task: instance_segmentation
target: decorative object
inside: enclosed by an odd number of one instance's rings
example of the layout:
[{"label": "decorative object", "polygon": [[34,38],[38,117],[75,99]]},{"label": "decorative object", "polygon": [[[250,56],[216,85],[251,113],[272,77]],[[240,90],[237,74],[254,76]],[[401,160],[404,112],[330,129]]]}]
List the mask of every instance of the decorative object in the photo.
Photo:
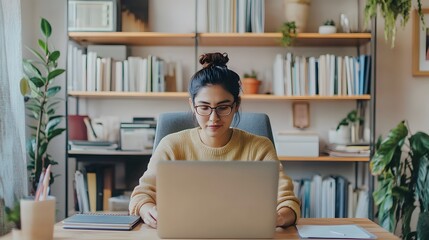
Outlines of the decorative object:
[{"label": "decorative object", "polygon": [[299,33],[305,32],[307,24],[308,14],[309,10],[310,0],[284,0],[285,14],[285,21],[288,22],[295,22],[296,26],[296,31]]},{"label": "decorative object", "polygon": [[358,142],[359,138],[358,133],[358,126],[363,124],[363,119],[360,117],[358,115],[356,110],[352,110],[352,111],[348,113],[346,117],[341,120],[337,126],[336,130],[338,131],[339,130],[341,126],[348,126],[350,129],[350,142],[353,143]]},{"label": "decorative object", "polygon": [[365,10],[365,22],[367,26],[369,20],[373,17],[377,15],[377,11],[379,8],[381,13],[380,16],[384,17],[385,25],[384,32],[385,40],[391,43],[391,47],[393,48],[395,44],[396,31],[397,27],[397,18],[401,19],[400,23],[403,28],[406,24],[408,22],[412,6],[414,5],[413,2],[416,2],[417,10],[419,16],[422,23],[424,24],[424,17],[422,13],[422,4],[421,0],[407,0],[395,1],[375,0],[366,1]]},{"label": "decorative object", "polygon": [[336,33],[337,29],[336,28],[335,23],[332,19],[325,21],[324,25],[320,26],[319,27],[319,33],[322,34],[331,34]]},{"label": "decorative object", "polygon": [[[373,175],[377,176],[378,182],[376,189],[373,194],[375,204],[378,206],[378,214],[379,224],[384,228],[391,232],[395,232],[398,223],[401,223],[402,233],[402,239],[429,239],[429,167],[429,135],[423,132],[411,133],[408,126],[405,121],[401,121],[395,128],[390,131],[385,139],[377,141],[375,153],[370,162],[370,168]],[[415,200],[417,199],[420,210],[416,232],[412,232],[410,226],[411,217],[416,209]]]},{"label": "decorative object", "polygon": [[351,33],[350,22],[348,18],[345,14],[340,14],[340,21],[341,31],[344,33]]},{"label": "decorative object", "polygon": [[293,42],[293,38],[296,37],[297,30],[296,25],[294,21],[290,22],[284,22],[281,28],[282,37],[281,41],[283,46],[288,47],[286,46],[290,46]]},{"label": "decorative object", "polygon": [[31,240],[52,240],[55,221],[55,208],[56,202],[55,197],[49,196],[46,200],[40,201],[35,201],[32,199],[21,199],[20,203],[21,207],[21,235],[22,239]]},{"label": "decorative object", "polygon": [[[413,48],[412,55],[412,62],[413,76],[429,76],[429,28],[424,26],[422,27],[420,23],[419,17],[419,13],[414,9],[412,19],[413,17],[413,27],[412,44]],[[429,9],[422,9],[423,18],[428,18],[429,14]]]},{"label": "decorative object", "polygon": [[261,81],[257,79],[257,74],[253,69],[249,75],[249,73],[245,73],[242,80],[241,79],[242,85],[242,89],[244,94],[257,94],[259,91],[259,87],[261,83]]},{"label": "decorative object", "polygon": [[[60,52],[56,50],[51,50],[49,43],[49,38],[52,32],[51,24],[42,17],[40,25],[43,38],[38,40],[39,51],[30,48],[37,60],[27,59],[23,61],[25,77],[21,80],[20,85],[21,93],[25,96],[26,102],[26,108],[29,112],[28,116],[35,120],[28,125],[33,131],[27,143],[27,152],[30,158],[28,168],[30,172],[31,194],[34,194],[41,174],[49,164],[54,165],[58,164],[47,151],[50,141],[54,138],[62,133],[66,129],[58,127],[64,116],[56,114],[56,107],[63,101],[55,95],[62,89],[59,85],[54,85],[56,77],[57,77],[66,71],[57,67],[60,56]],[[54,176],[51,172],[50,181],[51,185],[54,180]]]},{"label": "decorative object", "polygon": [[299,102],[294,102],[292,103],[293,117],[293,125],[294,127],[302,129],[307,128],[310,126],[310,119],[309,104],[308,102],[298,101]]}]

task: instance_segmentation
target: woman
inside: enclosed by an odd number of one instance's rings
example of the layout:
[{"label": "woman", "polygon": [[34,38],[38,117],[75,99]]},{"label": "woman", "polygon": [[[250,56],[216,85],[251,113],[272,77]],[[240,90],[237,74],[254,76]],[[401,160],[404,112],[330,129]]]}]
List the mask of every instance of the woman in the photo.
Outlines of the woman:
[{"label": "woman", "polygon": [[[140,215],[145,223],[154,228],[157,228],[156,191],[156,163],[161,160],[198,160],[202,159],[219,160],[232,160],[253,161],[278,160],[273,144],[268,138],[259,136],[234,128],[230,128],[234,115],[239,110],[241,99],[239,95],[240,91],[240,77],[233,71],[228,69],[226,65],[229,59],[227,53],[209,53],[201,56],[200,63],[204,66],[192,77],[189,88],[190,99],[189,104],[199,125],[199,127],[171,134],[162,139],[151,157],[147,170],[140,179],[132,194],[129,209],[131,214]],[[299,201],[293,194],[293,184],[289,177],[285,176],[279,162],[279,187],[277,213],[277,226],[285,227],[294,224],[300,216]]]}]

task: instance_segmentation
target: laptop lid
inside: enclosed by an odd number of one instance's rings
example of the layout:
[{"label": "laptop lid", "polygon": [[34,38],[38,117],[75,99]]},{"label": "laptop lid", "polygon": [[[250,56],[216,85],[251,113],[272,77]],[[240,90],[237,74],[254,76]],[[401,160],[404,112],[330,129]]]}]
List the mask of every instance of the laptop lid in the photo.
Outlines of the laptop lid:
[{"label": "laptop lid", "polygon": [[274,161],[256,162],[248,161],[162,161],[158,163],[157,180],[158,235],[162,238],[273,238],[275,231],[278,184],[278,162]]}]

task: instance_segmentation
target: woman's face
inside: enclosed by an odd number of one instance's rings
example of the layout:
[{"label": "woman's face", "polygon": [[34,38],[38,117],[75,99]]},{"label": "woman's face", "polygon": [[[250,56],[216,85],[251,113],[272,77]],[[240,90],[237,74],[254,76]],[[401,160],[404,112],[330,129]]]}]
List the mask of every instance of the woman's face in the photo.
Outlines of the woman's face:
[{"label": "woman's face", "polygon": [[[227,91],[220,85],[208,85],[208,86],[201,88],[195,98],[194,103],[192,103],[192,99],[190,99],[190,104],[198,123],[202,130],[200,133],[201,140],[205,143],[213,143],[214,145],[225,144],[229,141],[230,135],[230,128],[234,115],[238,108],[237,104],[234,101],[233,95]],[[207,115],[202,117],[201,113]],[[217,111],[213,109],[217,107]],[[197,112],[196,106],[198,110]]]}]

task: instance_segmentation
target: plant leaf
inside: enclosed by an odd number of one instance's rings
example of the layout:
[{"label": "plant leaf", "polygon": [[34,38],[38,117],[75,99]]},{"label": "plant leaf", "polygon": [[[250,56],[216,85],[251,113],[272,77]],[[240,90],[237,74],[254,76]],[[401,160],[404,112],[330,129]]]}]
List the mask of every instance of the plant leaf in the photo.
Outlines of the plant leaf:
[{"label": "plant leaf", "polygon": [[58,93],[61,89],[61,87],[59,86],[55,86],[50,88],[49,88],[47,92],[46,91],[46,96],[49,97],[51,97]]},{"label": "plant leaf", "polygon": [[53,62],[57,61],[58,60],[60,56],[60,52],[57,50],[53,52],[49,55],[49,60]]},{"label": "plant leaf", "polygon": [[59,135],[64,131],[67,129],[64,128],[58,128],[54,130],[49,133],[48,134],[48,141],[49,141],[53,140],[51,139]]},{"label": "plant leaf", "polygon": [[48,54],[48,50],[47,43],[44,41],[40,39],[39,38],[38,43],[39,47],[44,51],[46,55]]},{"label": "plant leaf", "polygon": [[47,123],[45,131],[48,133],[48,136],[51,135],[51,131],[53,131],[56,126],[61,122],[61,118],[53,118],[55,119],[51,120]]},{"label": "plant leaf", "polygon": [[428,155],[426,155],[421,158],[420,158],[418,170],[417,187],[416,185],[417,191],[415,192],[417,192],[421,205],[421,207],[420,205],[422,211],[429,211],[429,192],[428,188],[429,184],[429,162]]},{"label": "plant leaf", "polygon": [[24,60],[23,63],[24,72],[29,78],[33,77],[37,77],[42,78],[40,70],[34,65],[29,61],[28,60]]},{"label": "plant leaf", "polygon": [[371,160],[370,165],[371,170],[374,175],[379,175],[386,167],[391,161],[397,148],[401,148],[404,141],[403,140],[407,137],[408,131],[405,125],[404,121],[400,122],[395,128],[390,131],[387,137],[383,140],[378,149],[375,153]]},{"label": "plant leaf", "polygon": [[31,76],[30,80],[35,86],[39,88],[44,86],[45,84],[44,78],[32,77]]},{"label": "plant leaf", "polygon": [[429,152],[429,135],[423,132],[418,132],[416,133],[410,137],[410,146],[412,150],[413,154],[416,158],[419,158]]},{"label": "plant leaf", "polygon": [[31,48],[27,47],[26,48],[38,58],[44,63],[45,62],[45,58],[37,51]]},{"label": "plant leaf", "polygon": [[53,79],[64,72],[65,72],[65,69],[56,69],[54,70],[48,74],[48,81],[52,80]]},{"label": "plant leaf", "polygon": [[421,212],[419,215],[418,219],[417,228],[417,239],[422,239],[420,240],[429,239],[429,212]]},{"label": "plant leaf", "polygon": [[22,78],[20,81],[20,91],[22,96],[24,96],[28,95],[31,91],[29,83],[27,78]]},{"label": "plant leaf", "polygon": [[41,30],[43,34],[46,38],[50,37],[52,32],[52,28],[49,22],[44,18],[42,18],[41,21]]}]

